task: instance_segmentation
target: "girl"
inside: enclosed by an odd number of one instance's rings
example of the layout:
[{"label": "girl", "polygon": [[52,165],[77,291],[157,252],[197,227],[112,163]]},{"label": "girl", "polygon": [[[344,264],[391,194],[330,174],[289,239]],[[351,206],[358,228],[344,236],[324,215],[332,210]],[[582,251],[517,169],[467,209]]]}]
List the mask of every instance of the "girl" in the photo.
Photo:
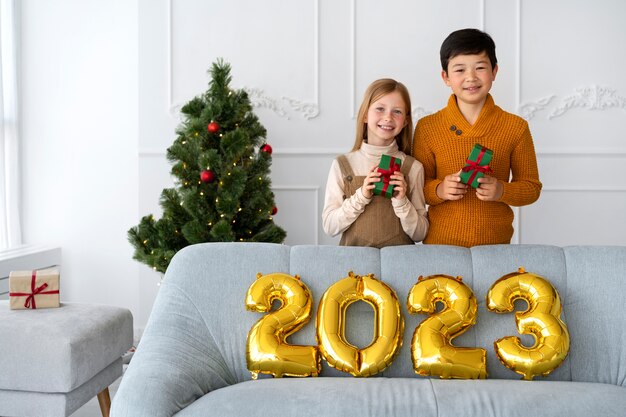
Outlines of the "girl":
[{"label": "girl", "polygon": [[[410,98],[406,86],[392,79],[380,79],[373,82],[367,89],[357,117],[356,139],[352,152],[340,156],[333,161],[326,186],[325,205],[322,216],[324,232],[333,236],[342,233],[340,245],[381,247],[408,244],[421,241],[425,236],[429,227],[423,194],[424,174],[422,164],[406,154],[411,151],[412,127]],[[381,181],[381,173],[376,170],[383,153],[402,160],[401,170],[391,175],[389,184],[395,186],[392,199],[373,194],[374,184]]]}]

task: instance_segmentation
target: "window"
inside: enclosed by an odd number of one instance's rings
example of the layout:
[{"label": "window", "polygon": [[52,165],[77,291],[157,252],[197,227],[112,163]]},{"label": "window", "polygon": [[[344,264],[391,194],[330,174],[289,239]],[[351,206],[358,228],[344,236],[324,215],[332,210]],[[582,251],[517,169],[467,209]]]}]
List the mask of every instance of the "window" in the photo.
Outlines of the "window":
[{"label": "window", "polygon": [[19,209],[20,204],[19,185],[19,155],[18,102],[17,59],[16,0],[0,0],[0,64],[1,68],[0,87],[0,250],[17,246],[21,244],[21,233]]}]

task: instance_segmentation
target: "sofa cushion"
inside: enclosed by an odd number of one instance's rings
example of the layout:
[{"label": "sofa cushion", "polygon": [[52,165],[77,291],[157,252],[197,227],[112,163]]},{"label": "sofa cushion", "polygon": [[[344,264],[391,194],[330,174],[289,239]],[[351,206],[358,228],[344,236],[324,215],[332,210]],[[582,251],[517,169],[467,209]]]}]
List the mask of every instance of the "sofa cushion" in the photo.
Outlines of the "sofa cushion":
[{"label": "sofa cushion", "polygon": [[569,361],[573,380],[608,383],[626,387],[626,311],[624,299],[626,292],[626,247],[616,247],[597,246],[593,247],[565,247],[564,251],[567,267],[567,286],[563,293],[563,301],[568,320],[571,343]]}]

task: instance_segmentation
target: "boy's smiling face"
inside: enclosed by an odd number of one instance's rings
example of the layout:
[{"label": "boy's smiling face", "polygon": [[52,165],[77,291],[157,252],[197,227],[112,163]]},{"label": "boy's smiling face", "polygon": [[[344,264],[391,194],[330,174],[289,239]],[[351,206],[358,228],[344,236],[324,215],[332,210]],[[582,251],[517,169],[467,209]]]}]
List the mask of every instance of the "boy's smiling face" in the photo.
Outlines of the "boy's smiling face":
[{"label": "boy's smiling face", "polygon": [[452,90],[458,100],[466,104],[475,105],[482,105],[485,101],[496,75],[498,69],[497,65],[493,69],[487,53],[483,52],[479,54],[463,55],[458,55],[450,59],[448,65],[448,71],[442,71],[442,77],[444,81]]}]

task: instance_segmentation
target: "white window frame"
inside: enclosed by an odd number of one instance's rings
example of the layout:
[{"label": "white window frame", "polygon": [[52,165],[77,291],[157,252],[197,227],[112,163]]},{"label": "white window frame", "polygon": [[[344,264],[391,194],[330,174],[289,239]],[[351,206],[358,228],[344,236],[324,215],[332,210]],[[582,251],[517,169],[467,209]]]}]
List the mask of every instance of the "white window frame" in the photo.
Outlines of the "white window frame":
[{"label": "white window frame", "polygon": [[19,160],[19,127],[18,76],[18,4],[17,0],[0,0],[0,147],[0,251],[18,246],[22,244],[20,212],[21,197],[20,193]]}]

